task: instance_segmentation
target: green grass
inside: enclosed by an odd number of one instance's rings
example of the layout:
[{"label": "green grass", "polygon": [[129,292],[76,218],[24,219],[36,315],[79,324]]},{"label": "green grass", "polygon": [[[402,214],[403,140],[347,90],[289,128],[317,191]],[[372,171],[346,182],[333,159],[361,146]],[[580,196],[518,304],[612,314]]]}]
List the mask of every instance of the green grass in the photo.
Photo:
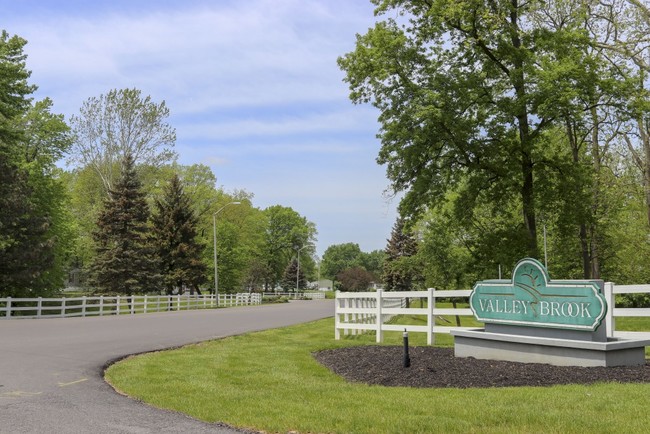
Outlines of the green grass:
[{"label": "green grass", "polygon": [[[310,354],[315,350],[345,346],[370,344],[375,340],[372,334],[351,336],[339,342],[333,339],[333,318],[302,325],[233,337],[186,347],[177,350],[148,354],[131,358],[110,367],[106,374],[108,381],[121,391],[158,407],[176,410],[205,421],[222,421],[231,425],[270,432],[337,433],[427,433],[435,432],[490,433],[518,432],[523,433],[622,433],[647,432],[650,419],[647,408],[650,385],[599,384],[591,386],[560,386],[544,388],[448,389],[389,388],[348,383],[317,363]],[[387,336],[386,343],[391,344],[395,338]]]}]

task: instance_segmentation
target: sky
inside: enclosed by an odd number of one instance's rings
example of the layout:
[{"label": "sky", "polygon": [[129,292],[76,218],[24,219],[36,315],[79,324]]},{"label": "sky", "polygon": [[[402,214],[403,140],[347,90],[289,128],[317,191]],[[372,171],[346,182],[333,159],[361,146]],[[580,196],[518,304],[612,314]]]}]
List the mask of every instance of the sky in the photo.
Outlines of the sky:
[{"label": "sky", "polygon": [[181,164],[208,164],[217,178],[217,186],[229,191],[244,189],[254,195],[253,205],[262,209],[277,204],[290,207],[315,224],[318,231],[317,253],[321,255],[329,245],[354,242],[365,252],[384,248],[395,220],[398,201],[385,193],[389,185],[384,168],[375,162],[379,150],[377,110],[368,105],[353,105],[348,97],[349,91],[335,60],[354,49],[355,35],[365,33],[374,23],[373,6],[369,0],[70,0],[0,0],[1,28],[26,40],[27,67],[32,71],[31,82],[39,87],[35,99],[52,98],[55,112],[70,116],[78,113],[83,101],[114,89],[137,88],[157,102],[164,101],[172,113],[168,121],[177,131],[176,149]]}]

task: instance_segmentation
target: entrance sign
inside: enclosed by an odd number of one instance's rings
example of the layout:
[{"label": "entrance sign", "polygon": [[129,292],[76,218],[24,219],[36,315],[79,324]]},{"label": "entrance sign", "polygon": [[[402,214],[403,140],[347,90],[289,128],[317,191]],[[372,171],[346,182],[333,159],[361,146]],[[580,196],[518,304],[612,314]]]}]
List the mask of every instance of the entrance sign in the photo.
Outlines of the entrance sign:
[{"label": "entrance sign", "polygon": [[592,331],[596,330],[605,316],[607,309],[607,304],[597,283],[592,281],[552,281],[543,265],[535,259],[527,258],[520,260],[514,268],[512,281],[496,280],[481,281],[476,284],[470,297],[470,306],[477,320],[487,323],[504,324]]}]

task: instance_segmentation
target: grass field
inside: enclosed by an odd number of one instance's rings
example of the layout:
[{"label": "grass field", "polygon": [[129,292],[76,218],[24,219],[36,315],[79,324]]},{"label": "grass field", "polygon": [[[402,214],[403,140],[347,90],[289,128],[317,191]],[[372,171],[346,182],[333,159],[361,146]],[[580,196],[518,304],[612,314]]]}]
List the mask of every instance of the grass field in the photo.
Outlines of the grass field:
[{"label": "grass field", "polygon": [[[171,351],[141,355],[111,366],[106,373],[107,380],[120,391],[158,407],[176,410],[205,421],[222,421],[231,425],[269,432],[336,433],[419,433],[442,432],[485,433],[624,433],[647,432],[650,418],[647,408],[650,403],[650,385],[597,384],[590,386],[558,386],[545,388],[443,389],[390,388],[347,383],[316,362],[311,355],[312,351],[343,346],[373,344],[374,335],[351,336],[341,341],[333,340],[333,318],[311,323],[208,342]],[[399,343],[399,333],[386,335],[386,344]],[[451,339],[439,336],[438,345],[451,345]]]}]

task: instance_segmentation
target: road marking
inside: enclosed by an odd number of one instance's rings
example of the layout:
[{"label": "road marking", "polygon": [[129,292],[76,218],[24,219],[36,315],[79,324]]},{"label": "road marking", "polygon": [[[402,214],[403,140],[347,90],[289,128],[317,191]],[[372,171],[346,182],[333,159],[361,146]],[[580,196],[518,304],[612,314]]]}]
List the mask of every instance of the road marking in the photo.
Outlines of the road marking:
[{"label": "road marking", "polygon": [[58,382],[58,386],[60,387],[64,387],[79,383],[86,381],[87,381],[87,378],[83,378],[81,379],[67,383]]},{"label": "road marking", "polygon": [[16,391],[12,391],[10,392],[5,392],[0,394],[0,399],[1,397],[10,398],[15,398],[31,396],[36,396],[42,394],[42,392],[36,392]]}]

